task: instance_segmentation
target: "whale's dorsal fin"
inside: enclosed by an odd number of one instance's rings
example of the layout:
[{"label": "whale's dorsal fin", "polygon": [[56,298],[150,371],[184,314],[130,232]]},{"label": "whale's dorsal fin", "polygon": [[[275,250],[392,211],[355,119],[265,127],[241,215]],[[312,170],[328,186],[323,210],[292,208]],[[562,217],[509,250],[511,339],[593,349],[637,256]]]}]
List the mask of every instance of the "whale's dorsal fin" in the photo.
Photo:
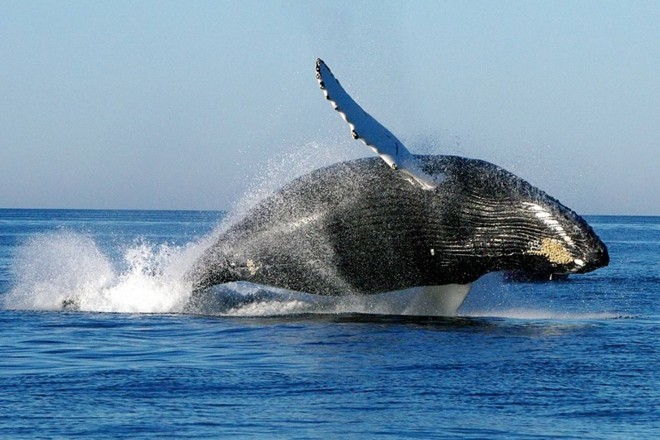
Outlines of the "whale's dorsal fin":
[{"label": "whale's dorsal fin", "polygon": [[317,59],[316,65],[317,79],[327,99],[332,102],[334,109],[340,113],[345,121],[349,124],[353,138],[361,140],[375,152],[393,169],[404,173],[424,189],[432,189],[438,186],[444,180],[442,175],[433,176],[423,171],[418,161],[394,135],[360,107],[343,88],[327,66],[321,59]]}]

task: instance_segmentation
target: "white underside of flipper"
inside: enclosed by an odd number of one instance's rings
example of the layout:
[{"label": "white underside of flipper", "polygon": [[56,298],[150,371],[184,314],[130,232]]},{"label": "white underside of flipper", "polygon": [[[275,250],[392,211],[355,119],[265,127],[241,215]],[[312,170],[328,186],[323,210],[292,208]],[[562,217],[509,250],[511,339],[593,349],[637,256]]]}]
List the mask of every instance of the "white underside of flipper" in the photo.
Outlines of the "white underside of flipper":
[{"label": "white underside of flipper", "polygon": [[[458,315],[458,311],[466,298],[471,288],[470,284],[461,285],[453,284],[438,286],[424,286],[377,294],[359,295],[352,294],[333,296],[319,295],[243,282],[235,282],[222,285],[216,285],[207,290],[198,292],[199,295],[189,307],[195,313],[236,316],[267,316],[301,314],[362,314],[400,316],[453,317]],[[232,308],[227,308],[228,303],[236,303]]]},{"label": "white underside of flipper", "polygon": [[456,316],[460,307],[470,291],[472,284],[449,284],[440,286],[424,286],[378,294],[361,296],[352,298],[353,306],[355,311],[387,315],[422,316]]},{"label": "white underside of flipper", "polygon": [[392,133],[375,119],[361,108],[344,89],[325,63],[321,59],[317,59],[316,68],[318,82],[327,99],[332,102],[334,109],[338,111],[349,125],[353,138],[361,140],[375,152],[394,170],[400,171],[424,189],[433,189],[443,182],[443,175],[431,175],[423,171],[418,161]]}]

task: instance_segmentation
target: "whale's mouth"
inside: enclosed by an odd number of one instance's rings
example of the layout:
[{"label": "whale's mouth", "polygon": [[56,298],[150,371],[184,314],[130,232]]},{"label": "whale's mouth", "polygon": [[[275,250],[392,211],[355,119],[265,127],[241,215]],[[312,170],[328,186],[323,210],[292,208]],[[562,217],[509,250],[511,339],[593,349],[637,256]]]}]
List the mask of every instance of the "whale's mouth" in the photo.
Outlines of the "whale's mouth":
[{"label": "whale's mouth", "polygon": [[609,265],[609,254],[606,245],[594,235],[594,243],[588,246],[582,246],[570,252],[564,248],[555,248],[553,244],[547,244],[545,249],[529,253],[539,258],[534,263],[522,269],[511,270],[505,272],[505,279],[513,281],[532,281],[565,280],[572,274],[584,274]]}]

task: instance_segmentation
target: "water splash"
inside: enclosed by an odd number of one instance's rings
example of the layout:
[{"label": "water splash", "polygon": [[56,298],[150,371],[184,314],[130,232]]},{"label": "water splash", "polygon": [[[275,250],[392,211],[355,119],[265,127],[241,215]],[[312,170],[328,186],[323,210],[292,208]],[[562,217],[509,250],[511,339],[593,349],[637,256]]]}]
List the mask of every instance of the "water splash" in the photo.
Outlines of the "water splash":
[{"label": "water splash", "polygon": [[85,236],[62,232],[50,235],[38,235],[32,238],[18,250],[12,267],[17,284],[4,298],[4,307],[14,309],[46,310],[61,309],[63,304],[74,294],[83,296],[90,292],[101,291],[114,282],[116,277],[112,267],[100,252],[91,238]]},{"label": "water splash", "polygon": [[260,202],[294,179],[314,170],[340,161],[354,159],[366,156],[362,146],[356,146],[353,140],[343,136],[342,137],[322,142],[314,141],[306,143],[268,159],[258,175],[253,178],[246,192],[234,204],[216,233],[217,234],[243,218]]},{"label": "water splash", "polygon": [[174,313],[182,310],[191,293],[191,288],[184,280],[183,275],[199,251],[196,245],[181,248],[165,245],[151,245],[145,242],[137,242],[124,250],[121,261],[114,263],[111,258],[102,252],[92,237],[67,231],[34,236],[18,250],[13,266],[16,282],[14,288],[7,293],[3,299],[4,309],[51,310],[73,309],[83,311],[145,313]]}]

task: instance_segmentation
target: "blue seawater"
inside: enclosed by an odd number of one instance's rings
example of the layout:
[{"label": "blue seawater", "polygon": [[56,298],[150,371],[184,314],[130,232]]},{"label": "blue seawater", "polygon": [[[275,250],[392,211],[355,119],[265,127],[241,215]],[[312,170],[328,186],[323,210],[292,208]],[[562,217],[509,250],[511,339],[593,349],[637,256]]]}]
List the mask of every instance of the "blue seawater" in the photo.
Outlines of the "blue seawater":
[{"label": "blue seawater", "polygon": [[660,217],[588,217],[589,221],[609,247],[612,261],[609,267],[561,282],[513,283],[492,275],[478,283],[455,318],[385,316],[351,311],[351,304],[329,304],[256,286],[236,284],[217,289],[216,300],[191,305],[189,294],[176,281],[220,225],[223,214],[214,212],[30,210],[0,210],[0,438],[8,438],[276,438],[617,438],[660,439]]}]

